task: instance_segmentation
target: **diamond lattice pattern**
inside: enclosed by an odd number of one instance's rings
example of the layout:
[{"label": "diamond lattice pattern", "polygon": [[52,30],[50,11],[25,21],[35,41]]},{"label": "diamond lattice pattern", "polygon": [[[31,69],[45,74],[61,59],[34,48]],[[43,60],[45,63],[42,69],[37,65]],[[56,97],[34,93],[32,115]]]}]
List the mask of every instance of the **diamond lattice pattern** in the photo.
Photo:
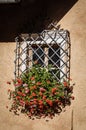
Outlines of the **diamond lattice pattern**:
[{"label": "diamond lattice pattern", "polygon": [[48,66],[51,65],[51,72],[54,77],[55,78],[60,81],[64,80],[62,79],[67,79],[70,75],[70,41],[69,32],[67,30],[59,29],[55,27],[54,26],[52,30],[45,30],[41,33],[39,34],[25,34],[21,35],[16,38],[16,42],[15,57],[16,55],[15,62],[15,77],[17,77],[21,75],[24,72],[28,71],[33,65],[36,60],[40,65],[42,67],[46,67],[47,70],[48,68]]}]

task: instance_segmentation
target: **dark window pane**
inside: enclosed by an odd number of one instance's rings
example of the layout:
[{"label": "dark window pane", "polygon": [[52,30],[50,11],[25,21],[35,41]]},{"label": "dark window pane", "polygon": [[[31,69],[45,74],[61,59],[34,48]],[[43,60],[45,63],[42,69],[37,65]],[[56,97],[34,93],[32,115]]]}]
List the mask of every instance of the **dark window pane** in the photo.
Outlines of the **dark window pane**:
[{"label": "dark window pane", "polygon": [[[51,48],[49,48],[49,54],[48,54],[50,58],[48,64],[54,65],[55,66],[57,65],[58,67],[60,67],[60,48],[57,47],[52,47],[52,49]],[[54,64],[54,63],[56,63]],[[55,64],[57,64],[55,65]]]},{"label": "dark window pane", "polygon": [[36,47],[32,48],[34,49],[33,54],[33,61],[38,61],[39,64],[43,65],[44,63],[44,50],[41,46],[41,48]]}]

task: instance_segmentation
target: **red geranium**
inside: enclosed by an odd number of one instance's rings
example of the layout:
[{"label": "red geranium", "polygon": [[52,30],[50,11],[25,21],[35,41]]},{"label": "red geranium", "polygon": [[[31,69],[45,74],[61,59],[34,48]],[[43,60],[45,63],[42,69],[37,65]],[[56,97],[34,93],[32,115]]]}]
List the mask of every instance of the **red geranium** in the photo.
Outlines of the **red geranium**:
[{"label": "red geranium", "polygon": [[35,97],[36,95],[35,91],[34,93],[33,91],[32,96]]},{"label": "red geranium", "polygon": [[53,94],[56,92],[57,88],[55,87],[56,88],[52,88],[52,90],[51,90]]},{"label": "red geranium", "polygon": [[33,76],[32,75],[31,80],[35,80],[35,77]]},{"label": "red geranium", "polygon": [[40,89],[40,92],[45,92],[46,90],[46,88],[45,90],[42,86]]},{"label": "red geranium", "polygon": [[42,83],[41,82],[37,82],[36,85],[41,85]]},{"label": "red geranium", "polygon": [[[34,117],[49,116],[51,119],[52,117],[52,116],[56,114],[62,110],[62,108],[66,106],[66,105],[70,105],[72,99],[73,100],[74,100],[74,96],[72,96],[73,88],[74,87],[70,86],[69,81],[60,82],[52,76],[51,72],[49,71],[44,67],[40,67],[40,66],[36,64],[36,66],[33,66],[27,73],[23,73],[20,77],[12,81],[15,87],[15,91],[14,89],[13,91],[9,89],[8,91],[10,98],[8,99],[12,99],[12,103],[11,110],[12,111],[16,114],[18,114],[18,111],[20,111],[26,114],[31,118],[31,117],[36,116]],[[10,82],[7,83],[10,85]]]},{"label": "red geranium", "polygon": [[64,81],[63,84],[66,88],[68,86],[68,82]]}]

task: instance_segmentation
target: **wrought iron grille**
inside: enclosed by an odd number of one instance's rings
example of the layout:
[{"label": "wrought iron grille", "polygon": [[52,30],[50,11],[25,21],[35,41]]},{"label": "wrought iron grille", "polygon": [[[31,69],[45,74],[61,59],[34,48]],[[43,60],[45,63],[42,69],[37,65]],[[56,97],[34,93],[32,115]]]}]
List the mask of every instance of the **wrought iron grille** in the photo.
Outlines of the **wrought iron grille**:
[{"label": "wrought iron grille", "polygon": [[51,72],[54,77],[55,78],[60,81],[64,80],[62,79],[68,79],[66,78],[70,77],[70,39],[69,32],[66,30],[61,29],[57,27],[53,26],[53,29],[51,30],[45,30],[42,32],[38,34],[23,34],[17,37],[16,36],[15,42],[16,40],[15,59],[15,78],[19,76],[21,76],[22,73],[26,72],[31,69],[31,68],[34,64],[35,60],[36,61],[40,64],[41,67],[46,67],[47,70],[48,68],[48,66],[51,65]]}]

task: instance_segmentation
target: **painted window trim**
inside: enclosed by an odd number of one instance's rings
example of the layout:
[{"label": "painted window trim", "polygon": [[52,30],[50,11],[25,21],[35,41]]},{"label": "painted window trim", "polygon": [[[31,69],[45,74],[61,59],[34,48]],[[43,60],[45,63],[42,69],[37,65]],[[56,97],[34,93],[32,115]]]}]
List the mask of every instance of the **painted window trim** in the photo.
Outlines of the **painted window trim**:
[{"label": "painted window trim", "polygon": [[[55,40],[56,41],[58,45],[58,46],[62,45],[60,52],[61,53],[62,53],[64,54],[62,54],[60,58],[62,59],[60,62],[61,69],[60,74],[60,78],[63,77],[61,80],[61,81],[66,78],[69,77],[70,77],[70,41],[69,32],[66,30],[58,30],[55,32],[54,30],[50,31],[51,30],[47,30],[43,31],[40,36],[40,38],[42,34],[42,37],[44,34],[43,41],[41,41],[41,45],[42,43],[43,45],[45,40],[47,45],[48,44],[51,43],[51,39],[48,38],[47,40],[47,34],[45,37],[45,34],[49,33],[50,37],[52,34],[53,39],[54,39],[52,43],[53,45]],[[16,50],[17,56],[17,60],[15,60],[15,65],[19,57],[18,53],[20,52],[17,52],[20,45],[21,47],[22,45],[22,50],[26,50],[24,49],[27,48],[27,45],[38,44],[40,43],[40,41],[37,37],[37,39],[28,40],[28,34],[27,37],[26,37],[22,35],[21,38],[22,39],[20,43],[17,38],[16,42],[17,44]],[[27,61],[24,61],[25,60],[27,55],[25,54],[27,53],[23,53],[21,57],[21,62],[22,60],[25,64],[20,65],[22,66],[18,65],[17,66],[17,67],[21,67],[19,68],[17,70],[16,68],[16,64],[15,67],[15,75],[19,75],[17,76],[21,75],[17,72],[18,70],[19,69],[21,70],[19,71],[23,72],[26,68],[26,64],[25,62]],[[61,67],[64,66],[63,62],[66,63],[68,60],[68,64],[67,66],[69,67],[66,67],[66,64],[65,67]],[[32,51],[30,49],[29,51],[30,55],[32,55]],[[68,52],[64,53],[63,52],[63,50]],[[30,63],[30,67],[32,65],[31,61]],[[48,52],[49,51],[45,52],[48,53]],[[66,54],[66,56],[63,55]],[[32,36],[31,38],[33,38]],[[45,49],[47,49],[46,47]],[[64,76],[63,74],[64,72]]]}]

